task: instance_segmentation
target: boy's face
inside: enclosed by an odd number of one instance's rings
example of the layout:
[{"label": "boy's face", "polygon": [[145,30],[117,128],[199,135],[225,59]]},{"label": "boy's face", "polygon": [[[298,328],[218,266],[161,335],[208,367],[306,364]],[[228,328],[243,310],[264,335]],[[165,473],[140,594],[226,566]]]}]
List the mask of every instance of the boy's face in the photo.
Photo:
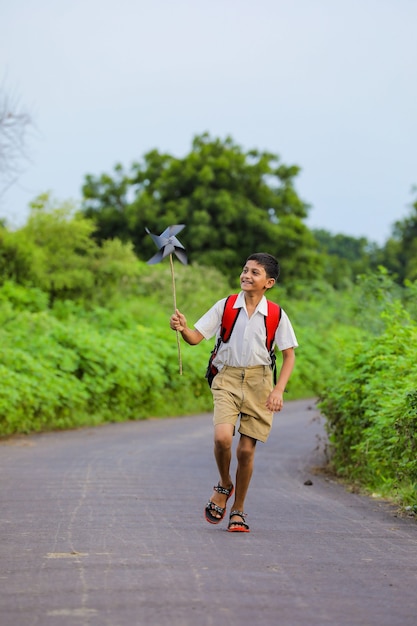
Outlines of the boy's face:
[{"label": "boy's face", "polygon": [[245,265],[240,276],[241,289],[245,292],[263,292],[272,287],[275,283],[275,278],[268,278],[264,267],[253,260],[249,260]]}]

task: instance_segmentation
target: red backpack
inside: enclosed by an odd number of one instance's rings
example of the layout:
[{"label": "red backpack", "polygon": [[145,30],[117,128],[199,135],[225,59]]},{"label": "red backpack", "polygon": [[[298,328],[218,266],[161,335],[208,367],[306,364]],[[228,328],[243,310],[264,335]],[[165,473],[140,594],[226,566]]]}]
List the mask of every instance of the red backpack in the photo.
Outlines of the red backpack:
[{"label": "red backpack", "polygon": [[[233,308],[239,294],[234,294],[229,296],[226,300],[222,317],[220,335],[217,343],[211,353],[205,376],[210,387],[214,378],[218,372],[217,368],[213,365],[213,361],[217,353],[221,343],[228,343],[241,308]],[[267,300],[268,312],[265,318],[266,336],[266,347],[270,355],[271,361],[271,366],[274,376],[274,384],[276,384],[276,356],[273,347],[274,339],[281,317],[281,309],[279,305],[271,301]]]}]

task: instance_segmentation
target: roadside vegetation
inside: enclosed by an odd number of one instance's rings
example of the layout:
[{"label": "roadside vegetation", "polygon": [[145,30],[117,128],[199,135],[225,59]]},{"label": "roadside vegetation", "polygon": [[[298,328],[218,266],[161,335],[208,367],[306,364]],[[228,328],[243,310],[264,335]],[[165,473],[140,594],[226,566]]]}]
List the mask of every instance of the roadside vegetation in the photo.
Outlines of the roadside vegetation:
[{"label": "roadside vegetation", "polygon": [[308,230],[304,222],[309,209],[294,190],[298,167],[282,165],[278,156],[252,151],[246,153],[229,138],[223,141],[203,135],[194,140],[190,154],[181,159],[153,151],[128,170],[118,164],[112,174],[86,175],[82,207],[56,201],[47,194],[34,199],[27,223],[16,231],[0,225],[0,436],[71,428],[108,422],[190,414],[212,409],[211,396],[204,374],[212,343],[192,347],[181,342],[183,373],[179,374],[176,338],[168,323],[173,306],[169,261],[151,267],[145,262],[157,251],[145,228],[159,234],[170,224],[185,223],[180,237],[189,257],[189,266],[175,262],[177,302],[191,325],[216,300],[238,289],[239,268],[249,252],[266,250],[279,257],[283,271],[278,284],[267,296],[281,304],[293,322],[300,345],[294,373],[288,387],[287,399],[316,398],[326,419],[329,438],[329,464],[344,479],[417,510],[417,202],[412,205],[409,218],[394,225],[392,236],[382,248],[365,239]]}]

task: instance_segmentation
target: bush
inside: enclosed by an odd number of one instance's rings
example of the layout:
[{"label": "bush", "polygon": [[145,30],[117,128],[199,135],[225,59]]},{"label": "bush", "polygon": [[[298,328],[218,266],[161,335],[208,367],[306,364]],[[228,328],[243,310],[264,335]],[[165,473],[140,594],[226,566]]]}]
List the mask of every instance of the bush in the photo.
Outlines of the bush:
[{"label": "bush", "polygon": [[416,459],[417,437],[416,385],[417,373],[416,349],[417,341],[417,324],[411,320],[399,301],[388,303],[379,320],[385,329],[377,338],[369,337],[359,342],[354,348],[349,345],[345,346],[343,367],[330,378],[319,406],[327,418],[327,426],[333,450],[332,464],[339,474],[382,493],[401,493],[401,500],[417,503],[417,463]]},{"label": "bush", "polygon": [[0,335],[3,346],[1,363],[2,381],[0,388],[0,435],[8,435],[14,433],[66,428],[106,421],[120,421],[130,419],[141,419],[154,415],[175,415],[208,409],[210,400],[207,386],[198,373],[203,371],[202,354],[198,351],[187,356],[187,363],[182,377],[178,376],[177,356],[174,333],[170,330],[160,333],[140,325],[131,325],[123,330],[109,328],[109,319],[106,328],[99,328],[85,320],[69,317],[63,323],[48,313],[34,314],[27,312],[18,314],[9,323],[7,329],[3,328]]}]

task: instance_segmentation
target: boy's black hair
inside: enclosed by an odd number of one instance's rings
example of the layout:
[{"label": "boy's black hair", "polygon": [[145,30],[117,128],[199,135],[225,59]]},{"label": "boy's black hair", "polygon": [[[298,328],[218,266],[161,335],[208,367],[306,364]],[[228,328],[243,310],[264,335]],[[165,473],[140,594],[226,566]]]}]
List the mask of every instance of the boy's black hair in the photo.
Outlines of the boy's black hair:
[{"label": "boy's black hair", "polygon": [[280,272],[279,263],[275,257],[267,253],[254,253],[249,256],[246,260],[246,262],[251,260],[255,261],[265,269],[266,274],[268,278],[274,278],[277,282]]}]

